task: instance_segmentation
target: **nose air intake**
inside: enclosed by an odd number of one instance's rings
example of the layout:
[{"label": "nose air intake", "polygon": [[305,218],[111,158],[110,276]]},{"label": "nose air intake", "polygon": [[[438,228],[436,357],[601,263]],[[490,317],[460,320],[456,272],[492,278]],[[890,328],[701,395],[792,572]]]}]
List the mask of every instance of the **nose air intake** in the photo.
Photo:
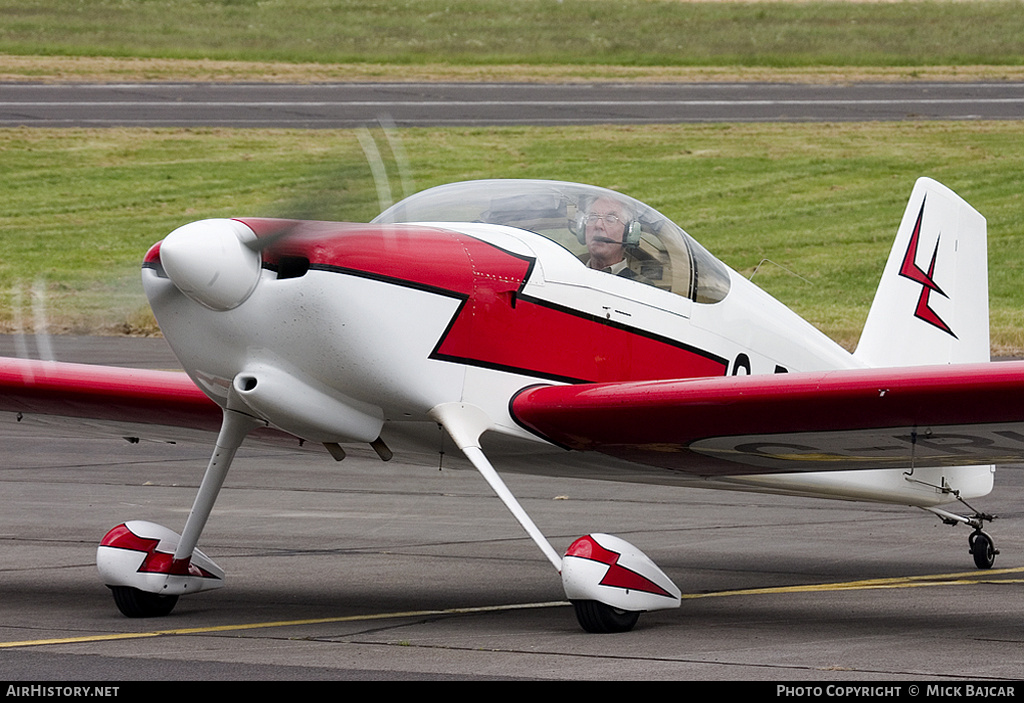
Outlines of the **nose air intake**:
[{"label": "nose air intake", "polygon": [[230,310],[242,304],[253,291],[259,279],[261,264],[260,253],[246,244],[256,240],[255,234],[245,225],[238,221],[226,219],[210,219],[184,225],[170,233],[160,245],[160,260],[167,275],[179,290],[194,301],[210,309],[221,311]]}]

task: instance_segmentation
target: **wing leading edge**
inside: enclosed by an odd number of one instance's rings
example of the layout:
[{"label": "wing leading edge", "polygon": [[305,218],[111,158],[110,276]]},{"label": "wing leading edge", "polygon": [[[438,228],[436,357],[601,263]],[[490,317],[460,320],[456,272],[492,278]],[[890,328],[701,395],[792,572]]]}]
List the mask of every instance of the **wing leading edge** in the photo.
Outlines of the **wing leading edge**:
[{"label": "wing leading edge", "polygon": [[531,387],[519,393],[510,406],[517,422],[543,438],[571,449],[595,451],[636,463],[705,476],[717,476],[925,466],[959,466],[1018,462],[1024,459],[1024,361],[890,369],[868,369],[643,382]]},{"label": "wing leading edge", "polygon": [[216,431],[220,424],[222,410],[198,389],[186,373],[7,358],[0,358],[0,411],[95,420],[128,424],[145,424]]}]

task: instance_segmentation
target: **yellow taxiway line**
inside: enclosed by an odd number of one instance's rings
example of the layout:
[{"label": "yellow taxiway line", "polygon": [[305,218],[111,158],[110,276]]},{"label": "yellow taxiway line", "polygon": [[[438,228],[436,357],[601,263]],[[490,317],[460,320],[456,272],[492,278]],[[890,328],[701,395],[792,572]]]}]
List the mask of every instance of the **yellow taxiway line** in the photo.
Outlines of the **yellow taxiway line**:
[{"label": "yellow taxiway line", "polygon": [[274,621],[229,625],[161,630],[132,633],[122,633],[8,642],[0,642],[0,649],[7,648],[47,645],[134,639],[172,635],[204,634],[245,630],[362,621],[366,621],[483,612],[493,612],[570,605],[564,601],[555,602],[494,606],[399,612],[283,621]]},{"label": "yellow taxiway line", "polygon": [[822,592],[856,590],[910,588],[932,586],[957,585],[975,585],[987,583],[1023,583],[1024,579],[1009,579],[992,577],[1024,572],[1024,567],[919,576],[873,579],[836,583],[773,587],[712,592],[695,594],[683,594],[682,599],[746,595]]},{"label": "yellow taxiway line", "polygon": [[[400,612],[295,620],[259,622],[242,624],[160,630],[132,633],[121,633],[6,642],[0,642],[0,649],[9,648],[135,639],[173,635],[187,635],[335,623],[502,611],[568,606],[566,600],[540,603]],[[943,574],[874,579],[813,585],[771,587],[701,593],[683,594],[681,599],[689,599],[776,594],[829,592],[855,590],[913,588],[918,587],[975,585],[989,583],[1024,583],[1024,579],[996,578],[1024,572],[1024,567]]]}]

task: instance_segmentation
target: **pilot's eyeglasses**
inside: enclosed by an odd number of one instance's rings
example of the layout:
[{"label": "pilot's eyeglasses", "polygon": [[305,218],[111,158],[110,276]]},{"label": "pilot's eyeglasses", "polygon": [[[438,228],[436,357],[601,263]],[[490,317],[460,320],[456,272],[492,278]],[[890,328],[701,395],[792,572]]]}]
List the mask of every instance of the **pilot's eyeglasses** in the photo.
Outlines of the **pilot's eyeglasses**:
[{"label": "pilot's eyeglasses", "polygon": [[614,214],[609,214],[603,215],[596,213],[589,213],[586,218],[586,222],[589,224],[593,224],[602,219],[606,224],[615,225],[624,223],[624,219]]}]

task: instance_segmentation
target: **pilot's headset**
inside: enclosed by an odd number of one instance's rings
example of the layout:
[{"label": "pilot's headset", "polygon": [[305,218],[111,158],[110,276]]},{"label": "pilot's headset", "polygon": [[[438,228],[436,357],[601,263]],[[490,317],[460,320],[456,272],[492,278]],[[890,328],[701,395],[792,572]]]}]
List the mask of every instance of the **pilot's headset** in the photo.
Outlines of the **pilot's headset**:
[{"label": "pilot's headset", "polygon": [[[590,207],[595,202],[602,198],[596,198],[587,202],[580,202],[576,217],[569,222],[569,229],[575,236],[581,245],[586,245],[586,225]],[[625,248],[634,248],[639,246],[641,238],[641,223],[635,219],[628,219],[624,224],[623,243]],[[630,211],[629,207],[623,206],[623,210]]]}]

